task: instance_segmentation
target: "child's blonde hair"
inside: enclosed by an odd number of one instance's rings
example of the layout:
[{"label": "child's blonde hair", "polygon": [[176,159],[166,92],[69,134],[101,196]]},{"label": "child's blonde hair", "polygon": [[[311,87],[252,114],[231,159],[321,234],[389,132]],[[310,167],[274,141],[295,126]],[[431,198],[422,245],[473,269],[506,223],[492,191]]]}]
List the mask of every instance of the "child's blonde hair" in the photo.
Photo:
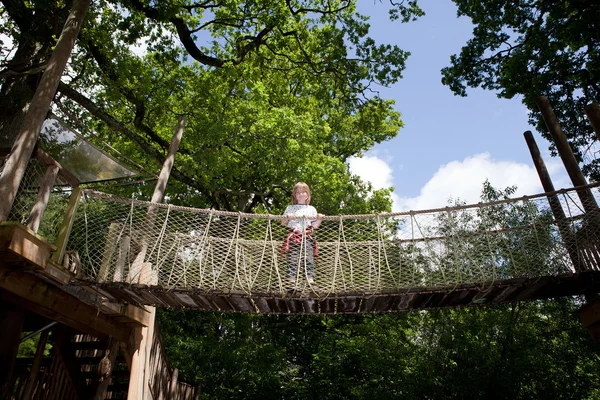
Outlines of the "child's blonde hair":
[{"label": "child's blonde hair", "polygon": [[306,191],[308,195],[306,202],[307,205],[310,204],[311,197],[310,190],[309,186],[305,183],[303,182],[299,182],[295,184],[295,185],[292,192],[292,204],[298,204],[296,197],[296,193],[303,191]]}]

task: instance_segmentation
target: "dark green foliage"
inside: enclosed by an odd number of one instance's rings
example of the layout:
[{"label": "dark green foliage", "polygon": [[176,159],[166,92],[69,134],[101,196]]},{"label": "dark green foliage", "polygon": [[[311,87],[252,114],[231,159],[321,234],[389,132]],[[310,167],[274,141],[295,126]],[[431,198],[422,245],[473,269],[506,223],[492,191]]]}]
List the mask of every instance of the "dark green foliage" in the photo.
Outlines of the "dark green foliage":
[{"label": "dark green foliage", "polygon": [[576,311],[579,305],[575,299],[566,298],[560,300],[468,309],[376,315],[305,317],[295,316],[226,314],[175,310],[160,310],[159,319],[170,362],[184,377],[201,382],[202,398],[261,399],[387,399],[394,398],[417,399],[532,399],[592,399],[600,396],[600,385],[598,348],[591,343],[588,332],[578,322]]}]

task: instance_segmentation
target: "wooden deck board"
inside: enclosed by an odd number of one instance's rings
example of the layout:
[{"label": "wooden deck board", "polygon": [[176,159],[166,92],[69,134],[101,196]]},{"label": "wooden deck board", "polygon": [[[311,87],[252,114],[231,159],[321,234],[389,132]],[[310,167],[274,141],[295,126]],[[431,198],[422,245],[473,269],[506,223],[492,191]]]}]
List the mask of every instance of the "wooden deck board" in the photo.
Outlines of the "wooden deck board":
[{"label": "wooden deck board", "polygon": [[526,279],[499,280],[488,284],[461,285],[457,287],[426,289],[403,289],[393,293],[378,294],[298,292],[252,293],[251,295],[240,292],[233,293],[223,292],[200,293],[196,291],[184,291],[170,292],[157,287],[140,288],[131,288],[121,284],[94,284],[98,289],[116,299],[158,306],[229,312],[292,314],[384,313],[389,312],[458,307],[488,304],[496,304],[582,294],[586,292],[600,291],[600,271],[591,271],[584,273]]}]

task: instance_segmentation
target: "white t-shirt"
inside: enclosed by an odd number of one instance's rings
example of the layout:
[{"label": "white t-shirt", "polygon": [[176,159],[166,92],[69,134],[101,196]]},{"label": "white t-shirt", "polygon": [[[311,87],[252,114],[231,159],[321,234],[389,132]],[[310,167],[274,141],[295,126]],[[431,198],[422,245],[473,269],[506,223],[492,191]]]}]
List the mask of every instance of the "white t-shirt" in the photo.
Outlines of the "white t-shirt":
[{"label": "white t-shirt", "polygon": [[287,225],[289,228],[302,231],[303,230],[310,226],[313,221],[317,219],[317,210],[313,206],[302,204],[296,204],[294,205],[290,205],[285,209],[284,215],[290,214],[294,214],[296,217],[300,217],[300,219],[292,219],[288,220]]}]

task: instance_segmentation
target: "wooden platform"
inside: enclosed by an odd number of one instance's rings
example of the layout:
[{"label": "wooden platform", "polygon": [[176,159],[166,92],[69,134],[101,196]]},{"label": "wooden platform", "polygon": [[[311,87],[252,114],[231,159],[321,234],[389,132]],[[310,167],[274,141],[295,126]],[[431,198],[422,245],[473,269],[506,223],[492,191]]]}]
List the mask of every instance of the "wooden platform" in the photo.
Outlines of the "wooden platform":
[{"label": "wooden platform", "polygon": [[151,305],[164,308],[183,308],[215,311],[278,314],[335,314],[380,313],[506,303],[594,293],[600,292],[600,272],[593,271],[577,274],[568,274],[559,276],[504,280],[478,285],[464,285],[453,287],[426,288],[402,290],[392,293],[375,294],[357,293],[331,294],[324,292],[306,292],[290,291],[286,293],[256,293],[214,292],[165,290],[161,288],[142,285],[79,283],[98,292],[112,302],[139,305]]},{"label": "wooden platform", "polygon": [[0,226],[0,301],[11,303],[20,308],[46,318],[69,326],[81,332],[85,332],[101,338],[111,336],[123,341],[127,341],[133,328],[147,325],[147,311],[129,303],[125,305],[105,302],[95,291],[91,291],[84,287],[64,285],[75,277],[71,272],[52,262],[49,255],[57,249],[52,245],[47,243],[33,231],[17,222],[2,222]]}]

